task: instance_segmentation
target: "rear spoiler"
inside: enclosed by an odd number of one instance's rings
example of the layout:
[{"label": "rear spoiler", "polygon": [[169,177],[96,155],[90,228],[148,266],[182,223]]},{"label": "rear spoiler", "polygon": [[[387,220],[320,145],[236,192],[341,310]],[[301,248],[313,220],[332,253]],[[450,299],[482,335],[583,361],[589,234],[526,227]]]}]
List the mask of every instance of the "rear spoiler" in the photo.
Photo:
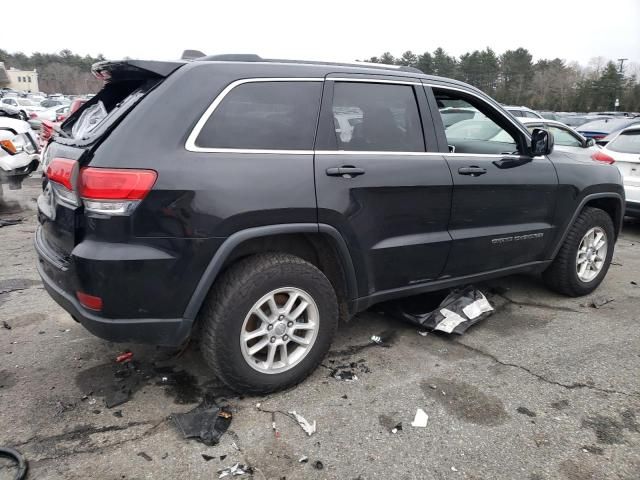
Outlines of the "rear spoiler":
[{"label": "rear spoiler", "polygon": [[134,80],[152,77],[158,77],[163,78],[168,76],[176,70],[188,62],[182,61],[163,61],[141,60],[124,60],[120,61],[104,61],[93,64],[91,70],[93,75],[97,78],[106,82],[128,80]]}]

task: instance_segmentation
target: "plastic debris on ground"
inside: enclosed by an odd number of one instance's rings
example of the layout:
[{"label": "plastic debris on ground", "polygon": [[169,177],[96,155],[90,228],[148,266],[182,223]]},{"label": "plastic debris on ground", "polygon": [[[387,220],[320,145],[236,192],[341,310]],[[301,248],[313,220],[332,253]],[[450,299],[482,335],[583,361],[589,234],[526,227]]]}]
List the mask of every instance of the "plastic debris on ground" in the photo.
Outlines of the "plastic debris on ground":
[{"label": "plastic debris on ground", "polygon": [[592,308],[596,308],[597,309],[614,301],[614,297],[599,296],[595,296],[597,297],[592,298],[589,303],[588,306]]},{"label": "plastic debris on ground", "polygon": [[336,361],[332,360],[328,361],[333,364],[330,366],[324,366],[330,370],[330,377],[339,380],[349,382],[359,380],[358,373],[370,373],[371,371],[366,364],[364,359],[361,359],[356,362],[353,362],[335,365]]},{"label": "plastic debris on ground", "polygon": [[316,420],[311,424],[301,415],[295,411],[291,411],[288,413],[292,415],[304,431],[310,436],[316,432]]},{"label": "plastic debris on ground", "polygon": [[152,459],[147,453],[142,451],[142,452],[137,453],[137,456],[139,456],[145,460],[151,463]]},{"label": "plastic debris on ground", "polygon": [[[468,328],[489,316],[494,310],[484,294],[473,286],[468,286],[461,289],[454,289],[442,300],[436,309],[425,312],[416,312],[416,306],[410,309],[406,308],[402,301],[389,302],[383,306],[384,313],[418,325],[432,331],[441,331],[447,333],[463,334]],[[418,332],[423,336],[427,332]]]},{"label": "plastic debris on ground", "polygon": [[223,478],[231,476],[253,475],[253,468],[246,466],[242,464],[237,463],[233,465],[233,466],[218,470],[219,478]]},{"label": "plastic debris on ground", "polygon": [[403,426],[402,423],[398,423],[391,431],[391,433],[395,434],[399,431],[401,431],[403,430]]},{"label": "plastic debris on ground", "polygon": [[129,361],[133,358],[133,352],[127,351],[116,357],[116,361],[117,363],[121,363]]},{"label": "plastic debris on ground", "polygon": [[24,219],[21,218],[17,219],[0,219],[0,227],[17,225],[22,223]]},{"label": "plastic debris on ground", "polygon": [[230,426],[232,419],[232,414],[228,408],[224,406],[218,406],[212,398],[206,397],[202,403],[192,410],[186,413],[172,414],[171,417],[178,430],[183,434],[184,438],[194,438],[203,443],[210,446],[217,444],[222,436]]},{"label": "plastic debris on ground", "polygon": [[418,427],[423,428],[427,426],[428,420],[429,417],[425,411],[419,408],[418,408],[415,415],[413,422],[411,424],[412,427]]}]

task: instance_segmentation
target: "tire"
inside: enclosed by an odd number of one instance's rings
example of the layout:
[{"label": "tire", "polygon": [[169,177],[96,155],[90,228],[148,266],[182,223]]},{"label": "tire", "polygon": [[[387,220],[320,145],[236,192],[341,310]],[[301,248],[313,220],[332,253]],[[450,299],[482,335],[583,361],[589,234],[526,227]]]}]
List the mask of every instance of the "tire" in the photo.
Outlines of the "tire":
[{"label": "tire", "polygon": [[20,111],[18,115],[20,120],[27,121],[28,117],[25,111]]},{"label": "tire", "polygon": [[[543,273],[543,280],[550,289],[562,294],[573,297],[586,295],[594,291],[600,284],[606,275],[610,265],[613,254],[615,238],[615,231],[611,217],[603,210],[591,207],[585,207],[577,217],[552,264]],[[583,239],[593,228],[598,228],[605,232],[607,249],[604,261],[597,275],[587,281],[581,279],[578,273],[578,250]]]},{"label": "tire", "polygon": [[[263,394],[288,388],[299,383],[315,370],[328,351],[338,326],[338,304],[335,292],[327,277],[315,266],[293,255],[277,253],[253,255],[241,260],[226,271],[214,284],[201,310],[199,319],[201,329],[200,348],[206,362],[226,385],[240,393]],[[297,291],[311,299],[310,305],[301,316],[303,322],[317,325],[316,329],[302,330],[302,334],[314,337],[311,345],[299,351],[298,355],[303,355],[295,365],[280,367],[286,371],[267,373],[257,370],[267,364],[268,360],[251,362],[247,357],[249,348],[265,340],[272,341],[271,335],[277,330],[282,334],[279,323],[290,323],[278,320],[285,315],[276,316],[272,326],[273,330],[250,345],[242,341],[241,332],[247,332],[248,325],[252,322],[257,325],[254,331],[269,327],[269,322],[258,320],[258,316],[250,313],[255,305],[268,296],[285,288]],[[274,298],[279,309],[285,307],[280,300],[284,294],[276,293]],[[290,337],[289,341],[294,355],[301,347]],[[273,347],[267,344],[264,349],[255,354],[266,356]],[[283,365],[283,354],[279,350],[275,358],[279,359],[277,363]],[[296,299],[291,308],[295,310],[302,305]],[[279,342],[285,340],[286,334],[275,341]],[[273,316],[269,309],[269,318]]]}]

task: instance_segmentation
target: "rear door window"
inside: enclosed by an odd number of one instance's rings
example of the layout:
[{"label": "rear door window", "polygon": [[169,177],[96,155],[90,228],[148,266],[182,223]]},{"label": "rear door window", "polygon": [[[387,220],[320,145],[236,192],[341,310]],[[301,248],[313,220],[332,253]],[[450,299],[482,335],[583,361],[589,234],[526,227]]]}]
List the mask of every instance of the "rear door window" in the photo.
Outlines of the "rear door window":
[{"label": "rear door window", "polygon": [[335,82],[332,109],[337,148],[341,150],[354,151],[377,151],[422,152],[425,148],[421,122],[416,98],[413,87],[408,85],[356,82]]},{"label": "rear door window", "polygon": [[241,84],[232,89],[223,99],[203,126],[195,142],[197,147],[204,148],[287,150],[313,150],[322,85],[322,81],[262,81]]}]

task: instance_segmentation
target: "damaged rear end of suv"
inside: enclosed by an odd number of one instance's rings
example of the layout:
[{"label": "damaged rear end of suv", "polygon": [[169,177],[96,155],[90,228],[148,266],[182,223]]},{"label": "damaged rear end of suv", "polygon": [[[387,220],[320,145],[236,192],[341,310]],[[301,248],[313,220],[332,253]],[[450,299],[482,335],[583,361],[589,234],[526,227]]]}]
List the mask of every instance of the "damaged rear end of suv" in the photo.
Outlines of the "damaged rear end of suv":
[{"label": "damaged rear end of suv", "polygon": [[[147,222],[150,211],[170,205],[173,199],[166,200],[151,157],[138,153],[145,143],[143,138],[122,139],[115,133],[131,131],[131,127],[122,124],[130,113],[169,76],[182,62],[133,62],[104,62],[93,66],[94,75],[106,81],[103,89],[64,122],[46,147],[43,157],[43,192],[37,200],[39,227],[34,238],[39,257],[38,270],[50,295],[86,328],[97,336],[113,341],[146,341],[163,345],[179,345],[189,333],[172,298],[158,288],[166,279],[179,277],[179,261],[171,253],[171,242],[152,232],[154,226]],[[157,280],[155,286],[149,280],[149,273]],[[140,203],[147,198],[147,207],[143,208]],[[153,185],[159,187],[150,195]],[[174,291],[181,290],[177,284]]]}]

